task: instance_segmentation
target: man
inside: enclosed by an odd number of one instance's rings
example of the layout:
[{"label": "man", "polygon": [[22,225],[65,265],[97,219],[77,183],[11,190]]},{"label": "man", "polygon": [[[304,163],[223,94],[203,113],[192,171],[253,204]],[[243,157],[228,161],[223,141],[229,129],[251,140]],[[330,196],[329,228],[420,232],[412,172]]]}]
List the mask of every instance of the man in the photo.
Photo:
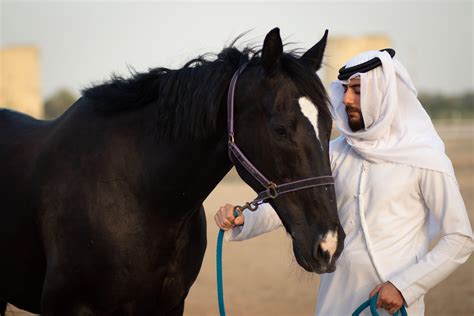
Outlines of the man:
[{"label": "man", "polygon": [[[379,292],[377,307],[394,314],[405,303],[409,316],[424,315],[423,297],[427,291],[445,278],[468,258],[473,249],[472,231],[451,163],[444,151],[444,144],[436,132],[430,119],[417,99],[416,90],[405,68],[394,58],[395,51],[388,49],[381,51],[369,51],[356,56],[340,69],[338,80],[332,83],[332,112],[341,136],[330,143],[331,164],[335,182],[339,217],[346,234],[344,251],[338,260],[336,272],[322,275],[316,310],[316,315],[350,315],[363,301]],[[278,216],[269,204],[264,204],[254,213],[247,211],[235,219],[232,214],[232,206],[227,204],[217,212],[215,219],[218,226],[226,230],[226,240],[244,240],[281,226]],[[431,239],[437,236],[441,237],[432,251],[427,250]]]}]

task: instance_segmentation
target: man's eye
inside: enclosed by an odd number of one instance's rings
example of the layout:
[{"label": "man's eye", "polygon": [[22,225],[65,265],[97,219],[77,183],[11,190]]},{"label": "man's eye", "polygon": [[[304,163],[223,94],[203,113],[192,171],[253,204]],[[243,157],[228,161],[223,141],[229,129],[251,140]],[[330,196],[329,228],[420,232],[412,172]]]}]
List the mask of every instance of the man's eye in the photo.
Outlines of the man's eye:
[{"label": "man's eye", "polygon": [[344,93],[347,92],[348,87],[345,85],[343,85],[343,89]]}]

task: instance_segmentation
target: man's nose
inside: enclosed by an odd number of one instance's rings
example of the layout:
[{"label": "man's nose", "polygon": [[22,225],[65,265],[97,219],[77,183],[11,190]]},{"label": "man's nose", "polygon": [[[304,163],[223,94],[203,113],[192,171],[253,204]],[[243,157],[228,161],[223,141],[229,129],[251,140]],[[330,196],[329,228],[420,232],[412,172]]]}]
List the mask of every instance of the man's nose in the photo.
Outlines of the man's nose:
[{"label": "man's nose", "polygon": [[344,94],[343,100],[343,104],[346,105],[353,105],[354,98],[352,92],[351,94],[350,90],[347,90]]}]

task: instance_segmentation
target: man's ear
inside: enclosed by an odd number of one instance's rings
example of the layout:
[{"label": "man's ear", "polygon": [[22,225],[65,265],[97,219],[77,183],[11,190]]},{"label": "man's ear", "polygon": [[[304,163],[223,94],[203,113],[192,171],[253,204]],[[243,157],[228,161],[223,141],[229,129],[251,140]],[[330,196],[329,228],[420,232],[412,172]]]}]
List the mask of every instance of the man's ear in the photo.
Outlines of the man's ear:
[{"label": "man's ear", "polygon": [[282,41],[280,35],[279,28],[274,28],[266,35],[263,46],[262,53],[262,64],[266,74],[271,75],[278,64],[281,56],[283,52],[283,46]]},{"label": "man's ear", "polygon": [[310,66],[312,70],[316,72],[316,71],[320,69],[324,53],[326,47],[328,32],[328,30],[325,30],[325,32],[323,36],[320,41],[307,51],[300,59],[301,60]]}]

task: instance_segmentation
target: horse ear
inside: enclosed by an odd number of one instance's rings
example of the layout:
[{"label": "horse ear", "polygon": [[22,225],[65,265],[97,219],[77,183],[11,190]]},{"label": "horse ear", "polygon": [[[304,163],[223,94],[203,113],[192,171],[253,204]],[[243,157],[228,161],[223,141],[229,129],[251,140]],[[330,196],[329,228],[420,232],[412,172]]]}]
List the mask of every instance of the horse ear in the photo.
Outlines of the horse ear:
[{"label": "horse ear", "polygon": [[262,64],[264,69],[267,74],[271,74],[278,62],[283,52],[283,46],[282,41],[280,35],[279,28],[274,28],[266,35],[263,46],[262,53]]},{"label": "horse ear", "polygon": [[319,70],[320,69],[324,53],[327,41],[328,30],[325,30],[325,32],[323,36],[320,41],[307,51],[300,59],[307,64],[315,71]]}]

